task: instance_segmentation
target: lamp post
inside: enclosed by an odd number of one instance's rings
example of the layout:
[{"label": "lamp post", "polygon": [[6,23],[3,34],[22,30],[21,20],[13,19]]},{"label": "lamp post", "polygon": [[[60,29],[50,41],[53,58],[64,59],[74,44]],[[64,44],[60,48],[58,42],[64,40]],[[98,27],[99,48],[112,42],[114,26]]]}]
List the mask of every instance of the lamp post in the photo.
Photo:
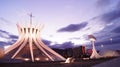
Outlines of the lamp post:
[{"label": "lamp post", "polygon": [[96,40],[96,38],[92,35],[88,35],[88,37],[92,44],[92,53],[90,57],[91,59],[96,58],[100,58],[100,56],[97,52],[94,44]]}]

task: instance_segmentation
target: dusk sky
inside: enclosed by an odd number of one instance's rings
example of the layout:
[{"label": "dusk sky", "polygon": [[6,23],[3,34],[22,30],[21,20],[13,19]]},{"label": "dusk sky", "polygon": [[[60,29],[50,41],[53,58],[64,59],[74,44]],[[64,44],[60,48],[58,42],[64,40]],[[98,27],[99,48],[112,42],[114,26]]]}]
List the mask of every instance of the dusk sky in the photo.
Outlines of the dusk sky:
[{"label": "dusk sky", "polygon": [[18,33],[16,25],[16,23],[18,23],[22,25],[26,25],[30,24],[30,19],[29,14],[32,13],[34,17],[33,18],[33,25],[42,24],[45,26],[41,32],[41,38],[42,38],[44,43],[49,46],[53,48],[69,48],[78,46],[83,45],[87,47],[91,48],[91,43],[88,39],[88,35],[92,34],[93,35],[97,38],[95,45],[97,48],[98,49],[109,49],[120,50],[120,0],[0,0],[0,47],[5,47],[3,46],[11,45],[16,42],[16,41],[18,38]]}]

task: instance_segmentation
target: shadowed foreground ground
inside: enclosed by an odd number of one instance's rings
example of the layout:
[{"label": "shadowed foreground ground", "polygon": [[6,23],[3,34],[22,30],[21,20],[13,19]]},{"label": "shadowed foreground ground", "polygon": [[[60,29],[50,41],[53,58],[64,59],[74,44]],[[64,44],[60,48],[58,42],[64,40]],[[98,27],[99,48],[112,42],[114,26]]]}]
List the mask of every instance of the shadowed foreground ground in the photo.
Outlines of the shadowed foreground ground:
[{"label": "shadowed foreground ground", "polygon": [[114,58],[103,58],[101,59],[87,60],[83,60],[75,61],[74,63],[70,63],[58,62],[33,62],[35,63],[29,62],[15,63],[0,63],[0,67],[91,67],[98,64],[109,61],[113,59],[116,59]]}]

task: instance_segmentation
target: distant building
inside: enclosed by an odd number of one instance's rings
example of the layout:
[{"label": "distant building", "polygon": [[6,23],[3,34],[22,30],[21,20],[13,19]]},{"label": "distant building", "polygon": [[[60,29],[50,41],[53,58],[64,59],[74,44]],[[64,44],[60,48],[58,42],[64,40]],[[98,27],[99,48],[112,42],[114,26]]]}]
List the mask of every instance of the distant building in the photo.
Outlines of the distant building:
[{"label": "distant building", "polygon": [[78,47],[73,48],[69,48],[62,50],[64,49],[52,49],[55,51],[60,54],[66,58],[71,57],[78,58],[82,58],[86,53],[86,51],[85,46],[80,46]]},{"label": "distant building", "polygon": [[83,54],[84,56],[86,52],[85,47],[86,46],[81,46],[79,47],[73,48],[73,57],[78,58],[82,58],[83,56]]},{"label": "distant building", "polygon": [[90,56],[92,53],[92,49],[87,49],[86,52],[86,54]]}]

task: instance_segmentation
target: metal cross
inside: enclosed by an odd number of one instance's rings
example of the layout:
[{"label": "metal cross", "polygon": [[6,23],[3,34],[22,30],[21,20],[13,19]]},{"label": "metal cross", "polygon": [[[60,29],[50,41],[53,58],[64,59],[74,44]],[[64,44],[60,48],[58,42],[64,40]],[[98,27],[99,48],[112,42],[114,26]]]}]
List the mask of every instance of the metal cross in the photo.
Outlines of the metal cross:
[{"label": "metal cross", "polygon": [[35,17],[31,14],[33,13],[29,14],[30,18],[30,23],[32,26],[32,17]]}]

